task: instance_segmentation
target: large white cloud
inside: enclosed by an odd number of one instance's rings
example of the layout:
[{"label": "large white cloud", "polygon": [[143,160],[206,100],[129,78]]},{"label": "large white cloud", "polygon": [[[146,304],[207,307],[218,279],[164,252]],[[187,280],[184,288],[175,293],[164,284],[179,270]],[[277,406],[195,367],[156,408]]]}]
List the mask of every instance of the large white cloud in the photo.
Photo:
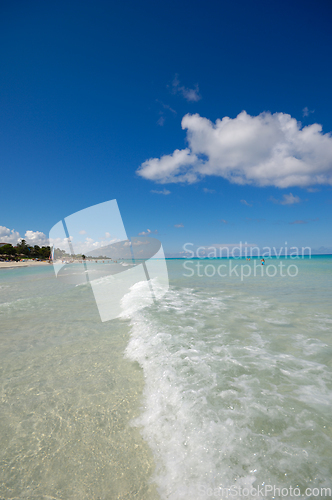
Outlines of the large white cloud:
[{"label": "large white cloud", "polygon": [[27,230],[25,234],[24,239],[26,240],[27,244],[34,246],[34,245],[43,246],[47,246],[49,243],[48,239],[44,233],[39,231],[37,231]]},{"label": "large white cloud", "polygon": [[19,232],[15,231],[14,229],[10,230],[10,229],[4,226],[0,226],[0,241],[1,243],[16,244],[20,238],[20,236]]},{"label": "large white cloud", "polygon": [[46,246],[49,244],[46,236],[43,232],[37,231],[27,230],[23,238],[19,232],[12,229],[7,228],[3,226],[0,226],[0,243],[9,243],[15,245],[22,239],[26,240],[27,244],[34,246],[35,245],[42,246]]},{"label": "large white cloud", "polygon": [[189,148],[182,150],[175,150],[173,154],[163,156],[159,159],[157,158],[153,158],[146,161],[141,165],[137,172],[138,174],[147,179],[153,180],[159,183],[186,182],[192,183],[197,181],[197,174],[193,168],[198,165],[199,161],[198,157],[190,152]]},{"label": "large white cloud", "polygon": [[[18,231],[12,230],[0,225],[0,243],[9,243],[15,246],[20,241],[24,239],[28,245],[33,246],[37,245],[41,247],[50,245],[64,250],[68,253],[71,253],[67,238],[58,238],[50,241],[43,232],[37,231],[27,230],[23,238]],[[79,232],[83,237],[79,240],[70,235],[70,237],[75,253],[79,254],[87,253],[93,250],[110,245],[119,241],[117,238],[112,238],[110,233],[106,233],[97,240],[85,236],[86,232],[83,230]],[[153,232],[148,230],[148,234]]]},{"label": "large white cloud", "polygon": [[323,134],[321,125],[316,123],[302,128],[301,123],[287,114],[264,112],[257,116],[250,116],[244,110],[234,119],[226,117],[214,123],[198,114],[183,116],[181,127],[187,131],[188,148],[181,150],[177,149],[172,154],[146,160],[136,172],[141,176],[161,184],[179,182],[194,183],[206,176],[211,175],[223,177],[233,183],[266,186],[272,185],[281,188],[296,186],[304,187],[317,184],[332,184],[332,134]]},{"label": "large white cloud", "polygon": [[109,233],[105,233],[105,237],[101,237],[99,240],[95,240],[89,237],[83,238],[79,240],[71,235],[70,240],[72,251],[70,247],[67,238],[54,238],[50,240],[50,245],[56,249],[60,249],[65,251],[66,253],[71,254],[73,249],[74,254],[89,254],[89,252],[108,246],[121,240],[109,237]]}]

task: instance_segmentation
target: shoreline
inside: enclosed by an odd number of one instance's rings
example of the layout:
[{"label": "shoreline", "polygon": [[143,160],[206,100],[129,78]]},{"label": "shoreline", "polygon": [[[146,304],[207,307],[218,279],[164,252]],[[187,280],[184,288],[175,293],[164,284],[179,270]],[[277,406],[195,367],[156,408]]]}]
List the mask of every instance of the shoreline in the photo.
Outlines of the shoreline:
[{"label": "shoreline", "polygon": [[9,262],[0,262],[0,269],[12,269],[24,267],[31,267],[38,266],[43,265],[41,266],[49,265],[49,261],[35,261],[27,262],[29,261],[23,262],[18,262],[13,261]]}]

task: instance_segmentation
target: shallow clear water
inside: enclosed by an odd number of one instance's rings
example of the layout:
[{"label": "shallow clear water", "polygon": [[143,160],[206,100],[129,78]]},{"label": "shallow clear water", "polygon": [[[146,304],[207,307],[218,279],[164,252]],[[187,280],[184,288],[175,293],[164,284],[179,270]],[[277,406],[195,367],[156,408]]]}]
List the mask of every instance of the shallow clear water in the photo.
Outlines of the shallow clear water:
[{"label": "shallow clear water", "polygon": [[[184,261],[168,260],[171,289],[161,301],[139,310],[145,291],[145,284],[138,283],[124,299],[128,310],[122,319],[101,323],[89,286],[70,287],[54,279],[51,268],[0,270],[0,351],[1,417],[0,422],[1,498],[111,499],[175,499],[226,498],[221,488],[270,486],[299,488],[304,498],[315,498],[305,493],[306,488],[331,488],[332,466],[332,372],[331,368],[332,340],[332,260],[329,256],[297,261],[298,276],[278,276],[222,277],[210,267],[205,272],[204,266],[218,267],[220,261],[204,261],[198,277],[194,262],[188,266],[196,270],[193,275],[183,267]],[[246,494],[245,498],[263,498],[264,494]],[[322,493],[318,498],[331,498]]]},{"label": "shallow clear water", "polygon": [[144,383],[142,371],[137,364],[124,359],[123,354],[129,339],[128,322],[121,320],[102,324],[89,287],[66,287],[54,279],[52,269],[39,268],[1,271],[0,284],[1,303],[0,308],[1,336],[0,356],[1,376],[0,460],[1,465],[0,498],[114,499],[157,498],[154,486],[147,483],[153,467],[153,460],[151,452],[137,430],[130,425],[131,419],[139,414],[140,400]]}]

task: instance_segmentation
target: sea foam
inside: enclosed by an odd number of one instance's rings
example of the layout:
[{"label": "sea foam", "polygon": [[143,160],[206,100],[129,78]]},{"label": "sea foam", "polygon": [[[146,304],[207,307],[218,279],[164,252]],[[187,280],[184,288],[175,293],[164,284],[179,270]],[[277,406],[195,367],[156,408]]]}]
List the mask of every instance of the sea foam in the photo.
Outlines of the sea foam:
[{"label": "sea foam", "polygon": [[[299,488],[328,486],[325,479],[331,476],[326,457],[331,455],[331,433],[327,431],[332,401],[328,393],[328,385],[332,382],[331,372],[324,364],[308,358],[308,354],[314,353],[326,345],[318,339],[303,343],[304,350],[299,350],[299,339],[293,332],[295,322],[303,335],[307,323],[304,318],[295,317],[291,309],[278,309],[267,301],[237,293],[227,297],[222,291],[214,292],[184,288],[172,288],[161,302],[143,309],[139,306],[144,300],[144,284],[136,284],[125,298],[126,314],[131,324],[131,337],[125,353],[128,358],[139,363],[144,370],[145,384],[141,415],[131,423],[140,428],[142,435],[153,451],[156,467],[152,480],[156,482],[161,498],[171,500],[212,498],[224,498],[226,488],[236,487],[249,488],[264,485],[291,486]],[[288,337],[288,343],[280,344],[280,338]],[[259,494],[247,498],[260,498]],[[243,315],[239,320],[239,309]]]}]

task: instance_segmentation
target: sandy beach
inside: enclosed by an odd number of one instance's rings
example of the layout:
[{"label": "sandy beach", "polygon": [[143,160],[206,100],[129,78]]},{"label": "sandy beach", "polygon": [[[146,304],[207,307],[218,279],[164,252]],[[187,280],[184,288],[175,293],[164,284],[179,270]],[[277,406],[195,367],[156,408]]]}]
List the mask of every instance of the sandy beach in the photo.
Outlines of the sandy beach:
[{"label": "sandy beach", "polygon": [[49,261],[32,261],[18,262],[12,261],[10,262],[0,262],[0,269],[11,269],[21,267],[25,267],[38,266],[43,265],[41,266],[49,265]]}]

